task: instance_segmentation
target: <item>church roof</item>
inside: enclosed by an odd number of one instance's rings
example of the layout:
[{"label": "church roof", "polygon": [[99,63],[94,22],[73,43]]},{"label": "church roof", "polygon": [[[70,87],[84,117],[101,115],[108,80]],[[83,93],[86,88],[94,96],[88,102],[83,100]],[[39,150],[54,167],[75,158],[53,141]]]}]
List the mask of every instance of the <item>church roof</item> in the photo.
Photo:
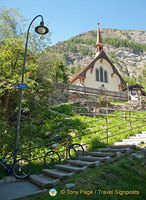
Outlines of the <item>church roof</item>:
[{"label": "church roof", "polygon": [[113,71],[113,73],[115,73],[119,78],[121,82],[121,84],[127,85],[126,84],[125,82],[115,67],[112,63],[107,56],[103,50],[101,53],[92,60],[91,61],[90,63],[89,63],[83,68],[70,80],[70,84],[72,84],[76,79],[80,77],[85,77],[86,79],[86,74],[89,69],[93,69],[95,62],[100,59],[105,59],[110,65]]}]

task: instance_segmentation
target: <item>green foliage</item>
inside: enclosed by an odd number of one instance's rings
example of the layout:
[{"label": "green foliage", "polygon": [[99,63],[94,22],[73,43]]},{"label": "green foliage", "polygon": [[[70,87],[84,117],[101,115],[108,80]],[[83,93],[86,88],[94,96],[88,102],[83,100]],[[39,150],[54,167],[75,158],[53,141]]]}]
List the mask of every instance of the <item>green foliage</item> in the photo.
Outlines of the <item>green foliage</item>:
[{"label": "green foliage", "polygon": [[51,109],[60,113],[62,113],[68,115],[72,115],[73,113],[73,106],[68,104],[62,104],[58,106],[50,106]]},{"label": "green foliage", "polygon": [[92,51],[87,48],[83,47],[81,48],[80,49],[79,47],[78,52],[84,55],[87,55],[92,56],[93,52],[92,54]]},{"label": "green foliage", "polygon": [[[125,40],[117,38],[103,38],[102,41],[103,44],[110,44],[114,46],[121,47],[126,47],[131,48],[135,50],[142,51],[146,51],[146,44],[142,44],[135,42],[127,40],[127,39]],[[68,46],[72,44],[79,44],[94,45],[96,44],[96,39],[92,39],[84,38],[75,37],[73,38],[72,38],[66,42]]]},{"label": "green foliage", "polygon": [[66,46],[67,50],[68,50],[74,53],[77,53],[77,47],[73,44],[69,42],[71,41],[68,42],[67,40]]},{"label": "green foliage", "polygon": [[75,73],[75,68],[72,66],[70,69],[71,74],[75,74],[76,72]]},{"label": "green foliage", "polygon": [[2,109],[0,110],[0,114],[1,118],[3,115],[7,121],[8,119],[9,112],[11,108],[12,109],[12,113],[14,111],[12,108],[14,108],[15,107],[18,100],[18,90],[16,86],[20,81],[20,77],[23,61],[23,49],[24,51],[23,44],[23,40],[19,39],[12,40],[10,39],[6,39],[8,40],[4,40],[0,51],[0,64],[1,62],[0,69],[1,73],[0,82],[1,87],[0,90],[0,105]]},{"label": "green foliage", "polygon": [[[0,8],[0,42],[4,39],[15,38],[13,39],[24,38],[22,39],[26,38],[26,33],[23,31],[27,29],[25,28],[26,24],[26,20],[22,15],[19,9],[11,8],[7,8],[3,6],[3,7]],[[34,54],[39,53],[47,47],[50,41],[50,37],[51,33],[49,33],[46,35],[44,40],[40,40],[39,34],[35,33],[34,28],[36,26],[35,22],[34,22],[31,27],[32,29],[30,30],[29,37],[29,48]],[[32,30],[34,31],[31,31]]]},{"label": "green foliage", "polygon": [[[73,117],[73,106],[71,105],[63,104],[59,106],[51,106],[50,108],[51,110],[48,110],[47,107],[37,106],[34,111],[31,115],[31,118],[23,115],[23,123],[20,130],[19,147],[20,151],[19,154],[24,155],[29,157],[30,153],[29,149],[32,148],[31,155],[35,157],[44,156],[44,152],[48,151],[49,147],[45,147],[46,144],[50,143],[50,136],[53,136],[55,134],[59,134],[65,141],[67,134],[72,134],[72,142],[77,142],[83,144],[89,143],[87,150],[96,150],[96,148],[103,147],[106,145],[106,139],[102,141],[97,141],[106,136],[106,131],[105,127],[106,123],[105,117],[101,116],[94,118],[84,116],[74,115]],[[1,141],[0,139],[1,145],[1,155],[7,152],[7,153],[12,149],[15,133],[15,129],[11,130],[7,123],[1,122],[0,127],[1,125]],[[123,131],[127,130],[131,127],[128,119],[127,124],[123,126],[122,125],[118,127],[113,127],[119,124],[125,123],[124,118],[118,117],[113,118],[109,118],[108,121],[109,132],[116,134]],[[145,129],[144,128],[140,128],[135,130],[126,132],[120,135],[109,138],[109,144],[111,144],[122,139],[140,132],[140,131]],[[132,126],[135,126],[143,124],[146,120],[142,119],[135,122],[132,122]],[[137,113],[138,114],[132,113],[132,116],[144,116],[143,114]],[[112,113],[119,115],[119,114],[123,115],[122,111],[121,113]],[[39,147],[37,146],[42,146],[42,148],[38,148],[34,149],[34,147]],[[50,111],[52,110],[57,111],[55,112]],[[60,143],[60,140],[56,141]]]},{"label": "green foliage", "polygon": [[9,154],[7,153],[11,152],[14,147],[15,131],[16,131],[15,128],[9,126],[4,120],[0,120],[0,147],[1,145],[0,152],[0,157],[6,158],[5,157]]},{"label": "green foliage", "polygon": [[[1,75],[0,82],[1,86],[0,91],[0,105],[2,109],[0,111],[0,116],[4,116],[5,120],[8,121],[10,116],[14,116],[16,113],[16,108],[18,104],[19,93],[19,89],[17,87],[17,83],[21,83],[21,76],[23,63],[24,49],[23,44],[24,44],[22,39],[5,39],[5,40],[2,45],[0,53],[0,60],[1,64],[0,67]],[[25,111],[31,105],[40,100],[41,99],[42,99],[44,103],[45,98],[44,95],[46,95],[50,84],[44,77],[39,74],[39,69],[37,64],[35,55],[28,51],[27,58],[26,70],[25,72],[24,83],[28,85],[28,90],[24,90],[23,101],[24,106],[25,104]]]},{"label": "green foliage", "polygon": [[90,34],[96,38],[97,37],[97,33],[94,31],[90,31]]},{"label": "green foliage", "polygon": [[144,75],[142,76],[138,76],[138,83],[144,87],[144,91],[146,92],[146,69],[144,69],[142,74]]},{"label": "green foliage", "polygon": [[83,44],[90,45],[94,44],[95,46],[96,42],[96,39],[91,39],[85,38],[73,37],[75,38],[71,38],[70,40],[67,40],[66,45],[68,46],[72,44]]},{"label": "green foliage", "polygon": [[111,52],[110,54],[110,58],[112,59],[110,59],[112,63],[116,64],[120,64],[119,63],[116,56],[114,52]]},{"label": "green foliage", "polygon": [[128,83],[129,87],[131,85],[137,84],[137,83],[142,86],[143,86],[144,89],[143,89],[146,93],[146,72],[145,68],[142,72],[142,77],[141,75],[137,76],[139,77],[131,76],[132,77],[124,75],[122,76],[126,83]]},{"label": "green foliage", "polygon": [[82,67],[79,65],[78,64],[75,70],[75,74],[76,74],[80,71]]},{"label": "green foliage", "polygon": [[[1,119],[0,124],[0,142],[1,148],[0,155],[3,156],[7,155],[11,151],[13,151],[15,140],[16,126],[18,106],[19,96],[20,90],[17,86],[17,83],[21,83],[21,79],[23,62],[24,58],[25,34],[20,27],[24,25],[19,23],[23,21],[21,14],[15,9],[7,9],[3,8],[5,9],[0,9],[0,20],[2,27],[0,31],[1,32],[0,41],[0,75],[0,115]],[[24,89],[23,92],[22,106],[21,121],[19,143],[19,147],[21,147],[20,152],[25,154],[25,150],[32,145],[37,145],[46,143],[46,138],[42,132],[40,124],[46,119],[43,112],[43,107],[48,106],[48,96],[54,93],[54,89],[52,83],[53,81],[68,82],[68,78],[65,72],[66,68],[62,62],[59,58],[54,57],[47,61],[47,65],[45,67],[45,63],[41,65],[41,61],[38,62],[38,54],[43,48],[43,43],[38,43],[38,37],[30,32],[29,37],[29,42],[26,60],[24,80],[24,84],[28,84],[28,89]],[[46,129],[52,126],[47,124]],[[49,113],[47,117],[51,117],[53,116]],[[58,121],[61,117],[56,114],[57,116]],[[3,25],[7,22],[7,26]],[[55,119],[54,115],[52,120]],[[27,151],[26,154],[30,154]],[[37,48],[34,46],[37,45]]]},{"label": "green foliage", "polygon": [[47,79],[51,82],[62,82],[67,83],[69,79],[68,78],[67,74],[66,73],[67,69],[65,65],[62,62],[57,56],[53,56],[50,54],[42,54],[39,58],[38,64],[39,62],[39,68],[41,75]]},{"label": "green foliage", "polygon": [[6,9],[5,7],[1,7],[0,10],[0,42],[2,39],[6,39],[10,37],[10,36],[13,37],[21,37],[22,35],[22,31],[23,27],[25,24],[26,19],[22,16],[19,9],[12,8]]},{"label": "green foliage", "polygon": [[100,95],[97,100],[97,102],[99,106],[103,107],[110,103],[111,99],[111,97],[107,96],[107,97],[103,95]]},{"label": "green foliage", "polygon": [[146,44],[142,44],[135,42],[130,41],[132,42],[127,41],[129,40],[124,40],[116,38],[103,38],[102,42],[105,44],[110,44],[114,46],[121,47],[126,47],[131,48],[135,50],[142,51],[146,51]]},{"label": "green foliage", "polygon": [[132,76],[131,77],[127,76],[123,76],[123,80],[124,79],[127,84],[128,82],[128,85],[132,85],[138,83],[136,81],[136,77]]},{"label": "green foliage", "polygon": [[66,53],[65,52],[64,56],[66,60],[69,59],[69,55]]}]

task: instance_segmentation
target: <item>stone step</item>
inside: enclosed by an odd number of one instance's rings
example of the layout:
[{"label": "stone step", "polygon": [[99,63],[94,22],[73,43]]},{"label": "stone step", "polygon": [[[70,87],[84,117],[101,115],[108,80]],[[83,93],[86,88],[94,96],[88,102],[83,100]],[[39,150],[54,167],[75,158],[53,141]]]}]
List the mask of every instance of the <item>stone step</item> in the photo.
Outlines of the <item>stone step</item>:
[{"label": "stone step", "polygon": [[128,138],[131,139],[146,139],[146,136],[141,137],[143,136],[132,136]]},{"label": "stone step", "polygon": [[105,162],[111,160],[111,157],[110,156],[104,157],[96,157],[92,156],[88,155],[90,156],[79,156],[78,158],[81,160],[85,161],[89,161],[93,162],[96,161]]},{"label": "stone step", "polygon": [[94,167],[99,166],[100,165],[100,161],[96,161],[92,162],[79,160],[67,160],[67,163],[72,164],[70,165],[81,166]]},{"label": "stone step", "polygon": [[87,166],[81,167],[74,166],[69,164],[61,165],[57,164],[59,165],[55,165],[55,168],[65,171],[70,172],[81,173],[81,172],[86,170],[87,169],[89,168]]},{"label": "stone step", "polygon": [[126,145],[122,144],[124,145],[117,145],[113,144],[115,145],[107,145],[107,147],[109,147],[113,149],[118,149],[119,150],[123,148],[128,148],[135,149],[136,147],[136,145],[130,145],[124,144]]},{"label": "stone step", "polygon": [[135,142],[137,141],[133,142],[135,141],[131,142],[115,142],[115,145],[137,145],[141,143],[140,141]]},{"label": "stone step", "polygon": [[146,134],[146,131],[143,131],[140,133],[145,134]]},{"label": "stone step", "polygon": [[112,157],[117,156],[117,153],[113,153],[105,152],[106,153],[100,152],[88,152],[88,155],[100,157],[105,157],[109,156]]},{"label": "stone step", "polygon": [[30,175],[29,177],[29,181],[34,184],[42,188],[46,188],[53,187],[61,181],[59,179],[55,179],[47,176],[43,174],[39,174],[41,175]]},{"label": "stone step", "polygon": [[74,173],[75,172],[71,172],[69,173],[61,170],[55,169],[44,169],[43,168],[42,173],[50,177],[61,179],[65,179],[73,175]]},{"label": "stone step", "polygon": [[146,134],[142,133],[144,134],[136,134],[135,137],[146,137]]},{"label": "stone step", "polygon": [[126,153],[131,151],[131,149],[130,148],[116,149],[108,148],[104,148],[106,149],[98,149],[98,151],[105,152],[118,152],[118,151],[122,153]]},{"label": "stone step", "polygon": [[124,139],[121,141],[126,142],[136,142],[134,141],[139,142],[146,142],[146,137],[145,139],[143,138],[138,138],[136,139]]},{"label": "stone step", "polygon": [[97,148],[99,149],[97,150],[102,152],[103,151],[107,151],[107,152],[111,150],[111,148],[107,148],[109,147],[105,148]]}]

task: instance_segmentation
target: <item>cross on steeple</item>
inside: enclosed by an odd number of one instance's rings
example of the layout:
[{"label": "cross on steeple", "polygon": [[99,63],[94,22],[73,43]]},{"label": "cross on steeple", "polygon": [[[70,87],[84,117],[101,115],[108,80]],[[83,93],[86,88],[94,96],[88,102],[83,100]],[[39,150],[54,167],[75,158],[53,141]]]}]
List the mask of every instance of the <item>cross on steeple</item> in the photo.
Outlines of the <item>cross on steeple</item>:
[{"label": "cross on steeple", "polygon": [[101,37],[99,25],[101,23],[98,23],[97,36],[97,42],[95,46],[96,49],[97,47],[97,51],[96,55],[98,55],[103,51],[103,47],[104,45],[102,43],[102,38]]}]

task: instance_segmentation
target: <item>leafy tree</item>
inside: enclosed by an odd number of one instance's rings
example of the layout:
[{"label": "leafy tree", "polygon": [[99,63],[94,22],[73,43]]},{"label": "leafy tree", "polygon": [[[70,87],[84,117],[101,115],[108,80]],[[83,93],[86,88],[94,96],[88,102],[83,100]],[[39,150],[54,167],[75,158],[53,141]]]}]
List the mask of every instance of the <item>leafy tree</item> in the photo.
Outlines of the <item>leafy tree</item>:
[{"label": "leafy tree", "polygon": [[[19,39],[8,39],[2,40],[2,43],[0,53],[0,74],[1,72],[0,81],[0,86],[1,84],[0,93],[0,105],[2,109],[0,110],[0,114],[7,122],[11,116],[16,114],[16,108],[18,104],[19,93],[19,89],[17,87],[17,83],[21,83],[21,78],[23,61],[24,53],[24,43],[23,39],[17,38]],[[24,98],[23,103],[28,104],[29,100],[30,100],[26,94],[28,93],[32,95],[32,94],[36,94],[36,91],[41,89],[41,85],[43,85],[43,86],[47,84],[47,81],[44,85],[44,83],[43,77],[39,76],[38,65],[36,60],[36,56],[30,51],[28,51],[27,56],[27,61],[25,74],[25,78],[24,82],[28,85],[28,90],[24,92]],[[43,89],[45,92],[45,86]]]},{"label": "leafy tree", "polygon": [[87,55],[92,56],[93,53],[90,51],[90,49],[83,47],[81,48],[80,49],[79,47],[78,52],[84,55]]},{"label": "leafy tree", "polygon": [[146,91],[146,69],[143,70],[143,74],[142,78],[141,83],[144,88],[145,93]]},{"label": "leafy tree", "polygon": [[38,62],[39,64],[39,68],[41,75],[45,77],[45,78],[51,82],[62,82],[67,83],[68,81],[68,77],[66,73],[67,67],[66,69],[66,65],[65,67],[62,62],[59,58],[54,55],[52,57],[52,55],[48,53],[48,54],[43,53],[40,57]]},{"label": "leafy tree", "polygon": [[146,51],[146,44],[142,44],[135,42],[131,41],[129,42],[128,40],[124,40],[116,38],[103,38],[103,40],[102,40],[104,44],[109,44],[119,47],[119,46],[132,48],[132,49],[140,51]]},{"label": "leafy tree", "polygon": [[143,70],[143,74],[142,72],[143,76],[139,75],[138,77],[130,76],[132,77],[124,75],[123,78],[124,79],[127,84],[128,82],[129,87],[131,85],[137,84],[137,83],[142,86],[143,86],[144,89],[142,90],[146,91],[146,70]]},{"label": "leafy tree", "polygon": [[[6,9],[4,8],[0,10],[0,19],[2,25],[0,31],[0,118],[1,116],[0,125],[0,147],[1,145],[0,155],[6,154],[13,149],[14,143],[16,122],[16,118],[18,109],[19,93],[20,89],[17,87],[17,83],[21,83],[21,78],[24,55],[24,50],[26,34],[23,30],[24,30],[23,17],[21,19],[21,15],[18,10],[14,9]],[[24,83],[28,85],[28,89],[23,90],[22,108],[21,123],[20,136],[20,140],[21,146],[28,143],[29,137],[33,135],[35,142],[39,144],[40,138],[38,135],[40,126],[39,125],[43,117],[37,113],[41,113],[42,107],[48,106],[48,97],[54,92],[54,88],[52,84],[53,81],[67,82],[68,78],[66,74],[66,68],[60,59],[51,55],[50,54],[49,60],[42,60],[48,57],[39,54],[43,51],[45,42],[40,42],[38,35],[34,34],[34,32],[30,30],[28,47],[24,79]],[[4,27],[6,27],[7,30],[4,30]],[[40,58],[38,62],[38,57]],[[7,26],[4,26],[5,23]]]},{"label": "leafy tree", "polygon": [[18,94],[18,90],[16,86],[18,81],[19,83],[20,81],[20,77],[21,73],[20,72],[22,69],[22,63],[24,50],[23,45],[23,40],[19,39],[11,40],[13,39],[4,39],[6,40],[2,40],[2,43],[0,53],[0,74],[1,72],[0,79],[0,86],[1,84],[0,91],[0,95],[1,105],[2,109],[0,110],[1,116],[4,116],[5,120],[8,120],[8,115],[11,108],[12,110],[12,107],[16,107],[16,105],[18,98],[17,99]]},{"label": "leafy tree", "polygon": [[24,27],[26,20],[21,14],[19,10],[19,9],[12,8],[6,9],[5,7],[1,7],[0,10],[0,40],[8,38],[11,36],[16,37],[21,37],[23,32],[22,30]]},{"label": "leafy tree", "polygon": [[[0,8],[0,41],[2,41],[2,39],[13,38],[26,38],[26,33],[28,26],[28,24],[26,28],[26,19],[22,16],[20,11],[19,9],[11,8],[8,9],[4,7]],[[34,31],[36,25],[38,25],[38,22],[35,21],[32,25],[30,30],[29,37],[29,49],[35,54],[37,54],[41,52],[47,47],[50,42],[50,39],[51,33],[46,34],[44,38],[43,36],[43,40],[40,40],[40,38],[38,34]],[[40,20],[39,18],[38,21]]]}]

